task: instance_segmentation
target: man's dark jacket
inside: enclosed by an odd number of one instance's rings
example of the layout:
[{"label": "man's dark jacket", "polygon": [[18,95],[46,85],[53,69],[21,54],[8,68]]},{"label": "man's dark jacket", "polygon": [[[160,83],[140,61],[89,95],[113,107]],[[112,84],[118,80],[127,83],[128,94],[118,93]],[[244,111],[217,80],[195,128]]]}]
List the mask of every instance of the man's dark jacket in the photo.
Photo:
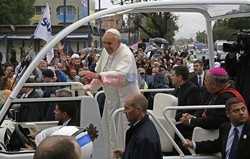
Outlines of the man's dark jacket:
[{"label": "man's dark jacket", "polygon": [[[229,132],[229,131],[231,128],[231,123],[227,122],[227,123],[222,124],[219,131],[219,137],[213,141],[208,141],[196,142],[196,153],[210,153],[208,154],[220,152],[222,153],[222,159],[225,159],[226,153],[226,145]],[[236,157],[238,159],[245,159],[249,158],[250,154],[250,121],[247,121],[244,126],[242,131],[241,136],[239,141],[238,146]]]},{"label": "man's dark jacket", "polygon": [[[178,98],[178,106],[185,106],[196,105],[200,105],[202,101],[202,97],[201,93],[196,85],[189,81],[185,81],[187,82],[179,87],[176,87],[174,91],[174,96]],[[187,113],[192,114],[196,111],[194,110],[178,110],[176,113],[176,121],[180,121],[179,120],[182,116],[182,114]]]},{"label": "man's dark jacket", "polygon": [[[17,114],[17,118],[16,121],[19,122],[28,122],[39,121],[43,121],[43,105],[38,103],[25,103],[21,104],[20,108]],[[36,89],[33,89],[29,95],[28,94],[27,98],[38,98],[40,97],[38,93],[37,94]]]},{"label": "man's dark jacket", "polygon": [[[226,115],[225,110],[225,108],[221,108],[223,109],[206,109],[205,111],[206,117],[201,117],[204,112],[197,110],[194,115],[198,117],[196,118],[191,119],[190,126],[193,127],[199,126],[205,129],[218,129],[222,123],[228,122],[229,120]],[[217,93],[211,94],[209,98],[202,104],[207,105],[224,105],[228,99],[229,99],[236,96],[232,93],[228,92],[221,93],[221,95],[218,91]],[[229,88],[231,88],[230,86]]]},{"label": "man's dark jacket", "polygon": [[[71,118],[67,125],[68,126],[79,126],[79,122],[77,122],[77,120],[73,118]],[[59,122],[58,125],[62,125],[64,124]]]},{"label": "man's dark jacket", "polygon": [[188,80],[190,81],[196,85],[199,89],[201,93],[203,98],[202,99],[206,97],[209,93],[207,91],[207,87],[206,89],[205,82],[204,83],[205,79],[206,72],[204,72],[203,83],[202,87],[199,86],[198,79],[198,75],[195,75]]},{"label": "man's dark jacket", "polygon": [[151,120],[150,120],[148,115],[146,115],[143,119],[138,122],[135,126],[131,126],[127,131],[126,134],[126,141],[125,150],[123,154],[123,159],[162,159],[162,154],[159,136],[157,131],[154,125]]}]

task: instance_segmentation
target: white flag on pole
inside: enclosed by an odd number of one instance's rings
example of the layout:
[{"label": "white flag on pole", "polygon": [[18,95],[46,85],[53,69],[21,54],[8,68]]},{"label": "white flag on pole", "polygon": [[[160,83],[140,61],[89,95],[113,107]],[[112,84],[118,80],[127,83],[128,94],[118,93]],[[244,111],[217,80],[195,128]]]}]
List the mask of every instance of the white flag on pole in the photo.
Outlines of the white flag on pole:
[{"label": "white flag on pole", "polygon": [[[50,17],[50,9],[48,3],[47,3],[42,17],[39,22],[37,27],[34,33],[34,37],[42,39],[48,42],[50,39],[51,41],[52,35],[52,31]],[[51,51],[47,53],[47,60],[49,64],[52,59],[53,59],[54,55],[54,50],[52,49]]]},{"label": "white flag on pole", "polygon": [[48,3],[47,2],[42,18],[41,18],[37,27],[34,34],[35,37],[38,38],[42,39],[48,42],[52,37],[51,21],[50,20],[50,11]]}]

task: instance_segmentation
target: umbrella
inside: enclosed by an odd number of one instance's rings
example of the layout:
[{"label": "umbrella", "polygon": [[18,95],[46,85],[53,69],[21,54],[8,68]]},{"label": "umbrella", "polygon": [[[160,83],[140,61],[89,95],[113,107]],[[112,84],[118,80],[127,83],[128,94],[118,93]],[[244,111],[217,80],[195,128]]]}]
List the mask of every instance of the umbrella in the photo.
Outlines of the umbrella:
[{"label": "umbrella", "polygon": [[138,43],[134,43],[136,44],[132,44],[130,47],[134,49],[138,49]]},{"label": "umbrella", "polygon": [[84,52],[88,53],[92,51],[92,48],[88,47],[90,48],[84,48],[78,51],[78,52],[82,53],[80,52]]},{"label": "umbrella", "polygon": [[162,38],[154,38],[154,42],[160,44],[169,44],[169,43],[166,39]]}]

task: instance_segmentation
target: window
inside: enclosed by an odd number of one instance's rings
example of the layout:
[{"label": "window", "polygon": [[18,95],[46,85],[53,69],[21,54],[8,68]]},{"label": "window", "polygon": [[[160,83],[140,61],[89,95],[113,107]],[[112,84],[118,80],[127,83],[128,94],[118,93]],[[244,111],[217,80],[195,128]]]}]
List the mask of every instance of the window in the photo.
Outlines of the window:
[{"label": "window", "polygon": [[35,6],[35,15],[42,15],[44,10],[46,6]]},{"label": "window", "polygon": [[[76,8],[73,6],[66,6],[66,14],[76,14]],[[57,11],[57,15],[63,15],[64,11],[64,7],[62,6],[60,6],[58,7],[56,13]]]}]

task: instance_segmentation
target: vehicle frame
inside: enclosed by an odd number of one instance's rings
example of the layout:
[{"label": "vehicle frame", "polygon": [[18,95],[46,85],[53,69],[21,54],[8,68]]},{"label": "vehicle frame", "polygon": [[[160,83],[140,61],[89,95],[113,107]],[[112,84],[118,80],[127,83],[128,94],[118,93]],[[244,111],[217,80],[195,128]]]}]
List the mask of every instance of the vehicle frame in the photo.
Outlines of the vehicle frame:
[{"label": "vehicle frame", "polygon": [[[10,108],[11,103],[15,100],[16,96],[23,86],[25,82],[30,75],[34,68],[36,68],[43,57],[60,41],[66,36],[81,26],[88,23],[92,20],[100,18],[107,16],[111,16],[117,14],[139,13],[144,12],[144,13],[155,12],[178,12],[199,13],[205,17],[206,23],[206,28],[209,53],[209,63],[210,67],[214,67],[214,48],[213,44],[212,23],[213,21],[222,19],[227,18],[246,17],[250,17],[250,11],[242,12],[222,13],[218,15],[211,15],[215,12],[211,12],[210,8],[219,10],[221,8],[225,9],[226,8],[231,9],[236,7],[243,6],[249,7],[250,3],[250,0],[188,0],[167,0],[165,1],[159,1],[136,3],[112,7],[101,11],[84,18],[70,25],[61,31],[43,47],[36,57],[31,63],[17,84],[15,88],[10,95],[0,112],[0,125],[4,120],[6,115]],[[25,156],[25,153],[19,154],[4,153],[0,152],[0,158],[19,158],[19,156]],[[31,155],[28,152],[27,155]]]}]

